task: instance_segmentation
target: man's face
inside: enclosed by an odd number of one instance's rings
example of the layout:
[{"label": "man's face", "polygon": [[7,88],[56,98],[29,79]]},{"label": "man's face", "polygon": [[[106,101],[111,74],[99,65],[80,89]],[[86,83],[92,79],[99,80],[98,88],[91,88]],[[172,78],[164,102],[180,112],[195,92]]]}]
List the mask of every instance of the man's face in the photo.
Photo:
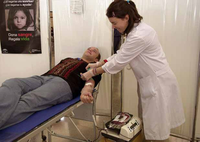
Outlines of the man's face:
[{"label": "man's face", "polygon": [[92,62],[97,61],[99,60],[97,58],[99,54],[99,50],[97,48],[93,47],[89,47],[84,53],[84,56]]}]

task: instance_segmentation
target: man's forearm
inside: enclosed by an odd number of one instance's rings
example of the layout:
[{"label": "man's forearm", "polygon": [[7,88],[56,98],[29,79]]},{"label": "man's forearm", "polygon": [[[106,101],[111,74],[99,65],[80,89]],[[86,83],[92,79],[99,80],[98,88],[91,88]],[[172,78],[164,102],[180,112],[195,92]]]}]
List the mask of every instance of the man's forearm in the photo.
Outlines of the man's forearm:
[{"label": "man's forearm", "polygon": [[91,80],[86,81],[85,85],[82,89],[80,98],[82,102],[87,103],[91,103],[93,101],[93,97],[92,94],[95,84],[94,80],[93,79],[89,79]]},{"label": "man's forearm", "polygon": [[93,93],[92,92],[94,88],[95,83],[93,79],[89,79],[91,80],[86,81],[85,86],[83,87],[81,92],[85,91],[89,92]]}]

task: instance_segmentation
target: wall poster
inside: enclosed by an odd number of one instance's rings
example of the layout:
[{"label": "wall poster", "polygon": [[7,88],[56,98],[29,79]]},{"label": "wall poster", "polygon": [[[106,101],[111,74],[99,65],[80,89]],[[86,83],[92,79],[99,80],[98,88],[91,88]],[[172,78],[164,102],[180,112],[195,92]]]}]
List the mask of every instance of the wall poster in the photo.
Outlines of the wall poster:
[{"label": "wall poster", "polygon": [[41,46],[40,29],[39,4],[39,0],[3,0],[1,3],[2,7],[1,12],[1,17],[0,21],[1,27],[0,33],[1,43],[1,49],[3,54],[15,53],[26,54],[32,54],[41,53]]}]

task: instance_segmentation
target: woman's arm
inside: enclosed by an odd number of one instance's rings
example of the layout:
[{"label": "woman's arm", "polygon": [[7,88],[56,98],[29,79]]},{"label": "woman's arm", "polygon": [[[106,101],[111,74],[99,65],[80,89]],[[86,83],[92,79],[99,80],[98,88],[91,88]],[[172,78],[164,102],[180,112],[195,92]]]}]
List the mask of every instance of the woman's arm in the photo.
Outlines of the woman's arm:
[{"label": "woman's arm", "polygon": [[94,76],[101,74],[105,72],[102,67],[97,67],[99,68],[95,68],[91,69],[88,71],[82,74],[81,73],[81,78],[84,80],[88,81],[90,79]]}]

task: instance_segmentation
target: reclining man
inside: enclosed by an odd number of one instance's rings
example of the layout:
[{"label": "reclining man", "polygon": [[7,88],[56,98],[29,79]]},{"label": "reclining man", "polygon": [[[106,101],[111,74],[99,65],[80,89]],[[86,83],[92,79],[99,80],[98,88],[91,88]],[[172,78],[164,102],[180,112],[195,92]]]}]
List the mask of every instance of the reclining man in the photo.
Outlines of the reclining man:
[{"label": "reclining man", "polygon": [[68,58],[61,60],[59,64],[58,64],[53,68],[44,74],[40,76],[34,76],[27,78],[15,78],[7,80],[3,82],[0,88],[0,129],[2,129],[20,122],[22,121],[34,113],[34,112],[39,111],[60,103],[66,102],[81,94],[80,99],[85,103],[90,103],[94,100],[91,94],[93,90],[94,86],[96,86],[101,79],[101,75],[98,76],[86,82],[80,78],[80,73],[86,72],[86,68],[87,64],[92,62],[96,62],[100,60],[100,54],[98,49],[94,47],[91,47],[86,50],[81,58]]}]

